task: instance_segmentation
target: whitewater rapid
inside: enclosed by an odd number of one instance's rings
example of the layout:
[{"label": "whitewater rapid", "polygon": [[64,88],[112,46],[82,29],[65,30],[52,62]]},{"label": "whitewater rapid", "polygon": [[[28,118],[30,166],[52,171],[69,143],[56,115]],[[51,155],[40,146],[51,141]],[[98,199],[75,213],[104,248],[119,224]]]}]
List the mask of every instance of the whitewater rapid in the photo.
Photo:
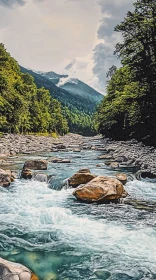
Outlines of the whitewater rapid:
[{"label": "whitewater rapid", "polygon": [[[131,205],[120,204],[100,205],[93,204],[91,205],[78,203],[72,195],[73,190],[64,188],[57,190],[45,183],[34,181],[18,180],[13,183],[12,187],[8,189],[0,188],[0,255],[12,261],[18,261],[30,267],[40,278],[45,280],[58,279],[71,279],[75,280],[82,279],[93,279],[126,280],[132,279],[143,280],[156,279],[156,215],[155,211],[138,210]],[[126,185],[126,189],[133,199],[143,200],[150,204],[156,202],[156,183],[135,180],[130,182]],[[53,165],[49,171],[60,175],[59,179],[64,180],[65,175],[69,175],[66,170],[68,166],[60,165],[54,172]],[[85,153],[79,161],[83,165],[83,160],[88,163],[87,167],[93,168],[91,157],[87,158]],[[106,173],[111,174],[112,171],[104,169],[94,171],[101,173]],[[96,151],[93,156],[97,156]]]}]

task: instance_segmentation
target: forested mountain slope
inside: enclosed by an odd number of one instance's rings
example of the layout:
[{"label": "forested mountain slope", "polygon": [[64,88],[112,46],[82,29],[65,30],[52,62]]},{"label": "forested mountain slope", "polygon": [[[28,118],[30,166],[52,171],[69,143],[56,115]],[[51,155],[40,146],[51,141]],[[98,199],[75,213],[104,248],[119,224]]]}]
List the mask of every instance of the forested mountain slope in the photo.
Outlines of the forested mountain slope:
[{"label": "forested mountain slope", "polygon": [[3,44],[1,42],[0,47],[0,130],[3,132],[19,133],[34,132],[57,132],[61,134],[67,133],[69,130],[67,121],[62,111],[60,103],[50,95],[49,91],[42,87],[38,88],[34,82],[34,78],[27,73],[22,73],[18,64],[10,55],[6,50]]},{"label": "forested mountain slope", "polygon": [[52,72],[39,72],[40,74],[41,75],[47,78],[53,82],[56,85],[61,88],[78,97],[81,99],[82,98],[89,100],[92,103],[98,104],[102,99],[104,97],[101,94],[91,87],[78,79],[74,78],[71,78],[67,75],[61,75],[51,71]]},{"label": "forested mountain slope", "polygon": [[[94,114],[97,107],[100,102],[103,98],[103,96],[92,89],[89,86],[85,85],[84,90],[82,95],[82,87],[81,90],[81,95],[64,89],[55,85],[56,80],[54,84],[52,77],[55,78],[57,74],[53,72],[48,72],[50,73],[47,78],[41,72],[37,73],[34,71],[25,68],[21,66],[21,70],[22,72],[31,74],[34,78],[35,82],[38,87],[43,87],[49,90],[52,97],[57,99],[62,104],[62,108],[64,115],[68,121],[69,128],[70,132],[78,133],[85,135],[92,135],[97,133],[94,118]],[[90,93],[85,91],[86,87],[90,89],[91,93],[95,92],[95,98],[90,97]],[[59,74],[59,80],[63,77]],[[63,78],[66,78],[64,75]]]}]

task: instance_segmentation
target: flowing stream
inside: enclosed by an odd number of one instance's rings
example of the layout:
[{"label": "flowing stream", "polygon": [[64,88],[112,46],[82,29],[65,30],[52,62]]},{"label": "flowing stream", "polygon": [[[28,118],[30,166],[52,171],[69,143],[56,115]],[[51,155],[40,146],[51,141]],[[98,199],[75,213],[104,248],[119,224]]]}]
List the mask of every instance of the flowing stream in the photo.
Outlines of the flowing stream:
[{"label": "flowing stream", "polygon": [[[45,183],[31,180],[16,180],[9,189],[0,188],[0,256],[8,260],[21,263],[33,270],[38,275],[40,280],[84,280],[91,279],[128,280],[132,279],[137,280],[143,280],[156,279],[156,211],[150,206],[156,204],[156,183],[152,182],[132,180],[127,183],[125,188],[131,196],[134,201],[139,200],[145,202],[146,207],[141,207],[137,205],[119,204],[98,205],[96,204],[84,204],[77,202],[72,194],[72,189],[62,187],[64,180],[82,168],[89,168],[93,174],[114,176],[118,170],[113,170],[103,164],[100,168],[95,166],[103,162],[96,158],[103,153],[98,151],[83,150],[79,153],[70,152],[48,153],[41,154],[14,159],[14,167],[21,169],[24,161],[29,158],[47,158],[51,156],[57,156],[65,158],[71,158],[72,164],[59,164],[49,163],[47,173],[52,175],[50,186]],[[132,174],[132,170],[125,171]]]}]

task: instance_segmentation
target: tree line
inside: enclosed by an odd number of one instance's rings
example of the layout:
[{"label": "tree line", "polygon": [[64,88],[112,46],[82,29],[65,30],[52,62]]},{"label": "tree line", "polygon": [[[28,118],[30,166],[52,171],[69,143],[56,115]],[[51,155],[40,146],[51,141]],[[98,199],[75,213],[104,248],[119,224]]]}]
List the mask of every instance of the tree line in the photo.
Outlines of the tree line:
[{"label": "tree line", "polygon": [[32,76],[27,73],[22,73],[18,64],[10,55],[6,50],[3,44],[1,42],[0,47],[0,130],[3,132],[17,133],[40,132],[56,132],[62,135],[69,131],[68,123],[62,111],[61,105],[56,99],[52,98],[48,90],[46,90],[42,87],[38,89]]},{"label": "tree line", "polygon": [[99,132],[108,137],[117,140],[126,140],[131,138],[135,138],[140,141],[143,141],[147,144],[156,145],[156,0],[137,0],[134,4],[134,12],[128,12],[123,21],[115,27],[115,31],[121,33],[123,38],[123,41],[117,44],[115,49],[115,53],[121,60],[122,65],[118,70],[114,65],[109,69],[108,74],[107,94],[100,105],[97,112],[96,118],[96,122],[98,126]]}]

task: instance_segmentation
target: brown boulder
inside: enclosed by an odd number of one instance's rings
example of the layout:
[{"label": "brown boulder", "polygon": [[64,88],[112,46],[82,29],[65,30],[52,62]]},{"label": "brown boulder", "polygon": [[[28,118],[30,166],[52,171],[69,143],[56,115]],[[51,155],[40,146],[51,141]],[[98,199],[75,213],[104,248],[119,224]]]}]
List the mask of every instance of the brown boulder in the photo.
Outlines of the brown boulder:
[{"label": "brown boulder", "polygon": [[26,179],[32,179],[33,173],[30,169],[23,169],[21,174],[21,178]]},{"label": "brown boulder", "polygon": [[73,194],[78,200],[83,201],[89,203],[95,202],[104,203],[112,201],[118,201],[119,199],[127,196],[127,194],[122,184],[119,180],[112,178],[104,176],[98,176],[84,186],[81,186],[77,188],[76,189],[73,193]]},{"label": "brown boulder", "polygon": [[9,176],[11,180],[11,182],[14,182],[15,178],[16,180],[18,176],[16,172],[15,171],[7,170],[6,171],[6,172]]},{"label": "brown boulder", "polygon": [[38,170],[47,170],[47,168],[48,162],[45,160],[39,159],[41,160],[37,159],[39,160],[29,160],[25,162],[23,169]]},{"label": "brown boulder", "polygon": [[15,263],[7,261],[1,258],[0,259],[0,279],[6,279],[13,280],[17,279],[22,280],[38,280],[38,277],[30,270],[26,267],[22,265]]},{"label": "brown boulder", "polygon": [[2,187],[6,187],[10,186],[11,182],[11,174],[7,174],[9,173],[5,171],[6,170],[0,169],[0,186]]},{"label": "brown boulder", "polygon": [[92,174],[91,173],[89,169],[82,169],[80,170],[70,178],[68,180],[69,185],[73,187],[76,187],[82,184],[85,184],[89,182],[95,178],[96,176]]},{"label": "brown boulder", "polygon": [[116,174],[116,178],[124,185],[127,183],[128,179],[127,175],[123,173],[119,173],[121,174]]}]

